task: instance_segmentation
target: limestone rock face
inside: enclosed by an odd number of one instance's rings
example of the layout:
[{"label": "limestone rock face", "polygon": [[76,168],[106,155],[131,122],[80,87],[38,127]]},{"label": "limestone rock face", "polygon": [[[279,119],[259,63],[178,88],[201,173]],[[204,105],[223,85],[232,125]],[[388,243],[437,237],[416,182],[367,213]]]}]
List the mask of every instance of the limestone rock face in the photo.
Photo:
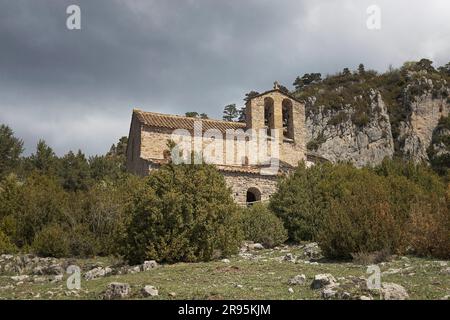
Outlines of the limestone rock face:
[{"label": "limestone rock face", "polygon": [[387,110],[380,93],[371,89],[370,100],[370,116],[366,124],[358,126],[352,120],[355,111],[351,106],[347,109],[336,111],[319,107],[317,111],[308,112],[306,121],[307,131],[307,141],[317,141],[317,149],[312,151],[322,157],[332,162],[345,161],[349,161],[358,167],[370,164],[371,165],[380,164],[385,157],[391,158],[394,153],[394,146],[389,117]]},{"label": "limestone rock face", "polygon": [[[450,113],[450,100],[442,96],[437,97],[433,94],[434,86],[432,80],[421,80],[426,82],[429,89],[417,95],[412,94],[408,86],[404,89],[402,107],[405,116],[402,121],[397,121],[394,128],[386,105],[379,91],[370,90],[368,116],[364,123],[355,124],[354,118],[356,111],[350,104],[342,110],[327,109],[321,106],[314,106],[315,98],[311,97],[307,103],[307,113],[306,120],[308,148],[309,153],[322,157],[334,163],[341,161],[349,161],[358,167],[380,164],[385,157],[392,158],[394,153],[414,162],[429,162],[428,149],[432,144],[437,156],[449,153],[448,148],[442,143],[433,145],[433,136],[449,136],[450,130],[438,127],[439,121],[442,117],[448,117]],[[393,138],[393,131],[397,132]],[[448,88],[443,90],[450,92]]]},{"label": "limestone rock face", "polygon": [[[433,134],[441,117],[448,117],[450,110],[450,106],[445,99],[433,99],[432,93],[427,93],[417,97],[410,102],[407,102],[410,109],[410,114],[406,121],[401,122],[400,127],[400,133],[398,139],[400,147],[400,151],[404,158],[415,162],[428,161],[427,148],[431,145]],[[445,135],[445,132],[440,133]]]}]

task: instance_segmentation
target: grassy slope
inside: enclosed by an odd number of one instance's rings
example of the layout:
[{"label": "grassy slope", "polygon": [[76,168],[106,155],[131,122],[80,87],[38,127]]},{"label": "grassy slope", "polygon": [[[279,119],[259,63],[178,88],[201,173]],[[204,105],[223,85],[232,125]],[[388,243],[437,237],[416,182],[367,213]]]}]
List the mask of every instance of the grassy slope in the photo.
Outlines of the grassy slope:
[{"label": "grassy slope", "polygon": [[[281,260],[287,251],[283,250],[264,250],[254,253],[258,258],[254,260],[243,259],[239,256],[232,256],[230,264],[218,261],[205,263],[164,265],[151,271],[134,274],[111,276],[89,281],[82,280],[82,289],[78,292],[70,292],[66,289],[65,282],[53,283],[36,283],[26,282],[11,289],[0,289],[0,298],[12,299],[98,299],[109,282],[125,282],[131,285],[132,294],[129,298],[142,298],[138,291],[145,285],[153,285],[159,289],[159,296],[149,299],[320,299],[320,290],[311,290],[309,286],[314,275],[321,273],[331,273],[336,277],[361,276],[366,277],[366,267],[349,263],[320,263],[316,265],[302,263],[294,263]],[[382,275],[382,282],[393,282],[404,286],[407,290],[411,299],[439,299],[446,295],[450,294],[450,276],[439,273],[443,268],[438,261],[412,257],[393,260],[381,266],[381,270],[385,271],[391,268],[398,268],[413,267],[403,274]],[[288,280],[294,276],[302,273],[306,275],[307,281],[305,285],[289,285]],[[0,287],[13,283],[9,276],[4,275],[0,276]],[[288,248],[294,255],[301,254],[300,249],[294,248]],[[170,297],[169,292],[176,292],[176,297]],[[294,293],[287,292],[289,287],[294,288]],[[81,259],[78,264],[90,262]],[[108,260],[103,258],[104,265],[108,265]],[[52,290],[53,294],[47,293]]]}]

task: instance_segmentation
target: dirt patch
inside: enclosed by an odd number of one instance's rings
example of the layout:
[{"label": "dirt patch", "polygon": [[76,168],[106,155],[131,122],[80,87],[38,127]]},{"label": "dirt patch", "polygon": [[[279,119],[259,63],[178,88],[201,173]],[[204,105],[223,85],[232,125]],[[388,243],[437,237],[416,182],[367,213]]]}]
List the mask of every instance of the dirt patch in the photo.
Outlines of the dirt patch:
[{"label": "dirt patch", "polygon": [[219,266],[218,268],[217,266],[215,270],[218,272],[239,272],[242,270],[239,267],[235,266]]}]

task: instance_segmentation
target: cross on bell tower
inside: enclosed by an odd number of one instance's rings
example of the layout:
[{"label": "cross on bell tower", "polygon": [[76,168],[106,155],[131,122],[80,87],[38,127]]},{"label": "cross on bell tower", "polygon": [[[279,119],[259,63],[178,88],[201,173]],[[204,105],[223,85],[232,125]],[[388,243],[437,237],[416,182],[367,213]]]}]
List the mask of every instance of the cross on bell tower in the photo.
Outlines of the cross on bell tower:
[{"label": "cross on bell tower", "polygon": [[278,90],[279,88],[279,82],[277,81],[274,82],[274,87],[273,88],[274,90]]}]

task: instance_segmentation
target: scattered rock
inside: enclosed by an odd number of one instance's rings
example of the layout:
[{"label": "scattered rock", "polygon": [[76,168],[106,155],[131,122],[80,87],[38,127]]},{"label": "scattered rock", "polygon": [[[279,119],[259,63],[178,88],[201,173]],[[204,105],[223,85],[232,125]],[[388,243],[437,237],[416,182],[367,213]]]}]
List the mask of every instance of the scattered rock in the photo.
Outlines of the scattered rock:
[{"label": "scattered rock", "polygon": [[405,300],[409,298],[409,296],[406,290],[403,286],[393,283],[382,283],[381,288],[381,294],[384,300]]},{"label": "scattered rock", "polygon": [[445,261],[439,261],[435,262],[438,263],[440,267],[445,267],[449,264]]},{"label": "scattered rock", "polygon": [[284,261],[292,262],[296,262],[294,261],[296,260],[294,255],[291,253],[287,253],[283,258]]},{"label": "scattered rock", "polygon": [[176,293],[174,292],[170,292],[167,294],[171,297],[176,297]]},{"label": "scattered rock", "polygon": [[130,287],[128,283],[122,283],[114,282],[109,284],[108,284],[107,288],[103,296],[104,299],[109,300],[127,297],[130,293]]},{"label": "scattered rock", "polygon": [[46,274],[49,275],[62,275],[65,273],[65,269],[59,264],[54,264],[45,269]]},{"label": "scattered rock", "polygon": [[303,274],[299,274],[301,275],[297,275],[289,280],[288,283],[292,285],[303,285],[306,281],[306,276]]},{"label": "scattered rock", "polygon": [[90,280],[106,276],[112,273],[113,270],[112,269],[108,267],[104,268],[100,267],[98,267],[86,272],[84,276],[85,280]]},{"label": "scattered rock", "polygon": [[144,262],[141,266],[141,270],[145,272],[158,267],[158,265],[156,261],[155,260],[152,260],[148,261],[144,261]]},{"label": "scattered rock", "polygon": [[221,262],[226,263],[230,263],[230,260],[228,259],[222,259]]},{"label": "scattered rock", "polygon": [[142,288],[141,292],[144,297],[154,296],[158,296],[158,291],[155,287],[150,285],[147,285]]},{"label": "scattered rock", "polygon": [[51,281],[53,283],[62,281],[64,276],[62,274],[60,275],[55,275]]},{"label": "scattered rock", "polygon": [[442,274],[446,275],[450,275],[450,267],[448,267],[443,269],[439,272]]},{"label": "scattered rock", "polygon": [[337,294],[337,291],[336,291],[331,288],[325,288],[321,293],[322,298],[327,300],[330,299],[335,298]]},{"label": "scattered rock", "polygon": [[305,246],[303,250],[304,250],[304,255],[310,259],[319,259],[323,257],[322,252],[320,248],[316,242],[314,242],[306,245]]},{"label": "scattered rock", "polygon": [[367,296],[363,295],[359,297],[359,300],[372,300],[374,299],[370,296]]},{"label": "scattered rock", "polygon": [[294,292],[293,288],[289,287],[288,290],[289,293],[294,293]]},{"label": "scattered rock", "polygon": [[258,243],[251,243],[253,244],[248,244],[248,248],[251,250],[263,250],[264,248],[264,246],[262,244]]},{"label": "scattered rock", "polygon": [[33,278],[33,282],[36,283],[41,283],[46,282],[49,280],[45,277],[41,276],[34,276]]},{"label": "scattered rock", "polygon": [[14,289],[14,285],[10,284],[9,285],[3,286],[0,287],[0,291],[3,290],[5,290]]},{"label": "scattered rock", "polygon": [[351,295],[349,292],[344,291],[344,293],[343,291],[340,297],[342,299],[347,300],[351,299],[352,296]]},{"label": "scattered rock", "polygon": [[19,276],[13,276],[12,275],[11,280],[19,282],[22,282],[28,279],[30,277],[27,275],[21,275]]},{"label": "scattered rock", "polygon": [[127,269],[127,273],[133,274],[141,272],[141,266],[137,265],[139,266],[134,266]]},{"label": "scattered rock", "polygon": [[319,289],[328,286],[332,285],[331,286],[336,284],[336,279],[330,274],[317,274],[319,275],[315,275],[314,278],[313,282],[311,284],[311,288],[314,289]]},{"label": "scattered rock", "polygon": [[402,272],[402,269],[398,268],[396,269],[392,268],[386,271],[382,272],[382,275],[397,274]]}]

